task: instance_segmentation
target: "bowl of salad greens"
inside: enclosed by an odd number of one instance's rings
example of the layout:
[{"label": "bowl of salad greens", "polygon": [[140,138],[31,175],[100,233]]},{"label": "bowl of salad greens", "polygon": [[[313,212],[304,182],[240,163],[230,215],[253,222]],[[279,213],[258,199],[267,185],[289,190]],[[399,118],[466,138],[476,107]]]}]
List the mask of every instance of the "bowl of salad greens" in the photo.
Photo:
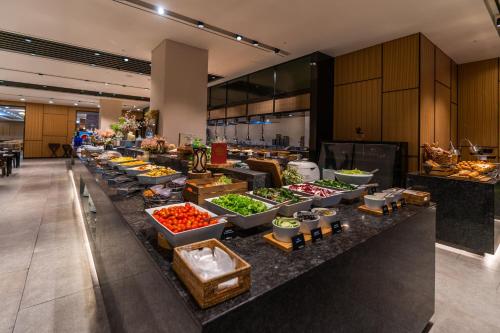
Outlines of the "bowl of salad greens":
[{"label": "bowl of salad greens", "polygon": [[373,174],[368,172],[357,169],[353,169],[349,170],[338,170],[334,172],[336,180],[349,184],[358,185],[363,185],[368,184],[373,177]]},{"label": "bowl of salad greens", "polygon": [[313,200],[311,197],[306,197],[300,196],[296,193],[286,188],[259,188],[247,193],[251,196],[260,200],[274,204],[280,204],[284,202],[288,202],[279,208],[279,214],[288,217],[292,216],[295,212],[303,210],[309,210],[312,204]]},{"label": "bowl of salad greens", "polygon": [[278,241],[290,243],[292,237],[297,235],[300,230],[300,223],[297,219],[286,217],[277,217],[272,221],[273,229],[273,234],[274,238],[278,240]]},{"label": "bowl of salad greens", "polygon": [[228,221],[243,229],[247,229],[271,222],[278,213],[279,207],[275,208],[273,204],[244,195],[240,194],[228,194],[217,197],[205,199],[206,204],[211,211],[220,214],[235,214],[235,217],[229,217]]}]

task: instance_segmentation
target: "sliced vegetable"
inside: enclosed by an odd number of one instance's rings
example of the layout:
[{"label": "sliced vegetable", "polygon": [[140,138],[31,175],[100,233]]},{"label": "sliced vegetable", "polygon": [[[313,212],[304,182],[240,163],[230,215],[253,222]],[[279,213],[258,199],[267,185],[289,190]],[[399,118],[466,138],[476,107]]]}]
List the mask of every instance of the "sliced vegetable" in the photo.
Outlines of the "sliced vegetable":
[{"label": "sliced vegetable", "polygon": [[343,190],[351,191],[355,189],[356,189],[356,187],[350,184],[345,183],[337,180],[324,179],[322,180],[317,180],[313,183],[320,186],[322,186],[336,189]]},{"label": "sliced vegetable", "polygon": [[296,228],[300,226],[300,225],[299,221],[293,218],[279,217],[277,217],[273,222],[273,224],[279,227],[284,228]]},{"label": "sliced vegetable", "polygon": [[260,188],[253,191],[254,195],[260,196],[260,197],[280,203],[287,201],[290,201],[290,204],[299,202],[302,199],[290,190],[285,188]]}]

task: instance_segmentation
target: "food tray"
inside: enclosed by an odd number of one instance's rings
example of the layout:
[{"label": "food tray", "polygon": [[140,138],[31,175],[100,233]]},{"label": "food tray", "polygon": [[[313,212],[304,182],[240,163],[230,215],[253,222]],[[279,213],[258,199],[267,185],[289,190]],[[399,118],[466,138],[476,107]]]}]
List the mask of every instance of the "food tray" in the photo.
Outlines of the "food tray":
[{"label": "food tray", "polygon": [[279,208],[274,208],[273,209],[274,205],[268,202],[258,199],[257,200],[263,202],[269,209],[265,212],[264,212],[247,216],[243,216],[239,214],[233,212],[216,204],[211,202],[219,197],[211,198],[205,199],[205,202],[209,209],[214,212],[220,214],[235,214],[237,217],[229,217],[228,221],[239,227],[243,229],[249,229],[261,225],[272,222],[278,212]]},{"label": "food tray", "polygon": [[[199,228],[176,233],[172,232],[156,220],[153,216],[154,211],[164,208],[179,206],[184,206],[186,203],[179,203],[177,204],[173,204],[155,207],[156,208],[149,208],[145,210],[148,215],[149,220],[155,229],[163,235],[171,246],[175,247],[212,238],[220,238],[226,222],[226,219],[219,219],[218,223]],[[217,216],[210,211],[194,204],[190,203],[190,205],[203,212],[208,212],[211,217]]]},{"label": "food tray", "polygon": [[137,168],[141,166],[136,166],[138,167],[134,167],[126,169],[125,170],[126,174],[132,176],[136,176],[136,175],[150,171],[151,170],[138,170]]},{"label": "food tray", "polygon": [[157,177],[153,177],[142,175],[144,174],[139,174],[136,176],[139,182],[139,183],[143,184],[152,185],[162,184],[170,181],[181,176],[181,173],[177,172],[177,173],[165,176]]},{"label": "food tray", "polygon": [[348,200],[352,200],[361,197],[363,193],[366,189],[366,186],[362,185],[361,186],[355,185],[352,186],[357,186],[357,188],[353,190],[347,190],[337,189],[333,187],[322,185],[316,184],[313,182],[311,182],[307,184],[309,184],[318,187],[320,187],[337,191],[342,191],[343,193],[343,197],[341,198]]},{"label": "food tray", "polygon": [[[313,197],[301,197],[301,201],[296,203],[289,204],[279,207],[278,213],[284,216],[289,217],[293,216],[293,213],[300,211],[305,211],[310,210],[313,202]],[[251,191],[246,193],[253,198],[276,205],[280,203],[257,195]]]},{"label": "food tray", "polygon": [[119,170],[124,171],[125,171],[130,168],[134,168],[139,166],[143,166],[147,164],[151,164],[148,162],[142,162],[144,163],[140,164],[130,167],[132,166],[126,166],[122,164],[119,164],[116,166]]},{"label": "food tray", "polygon": [[[243,293],[249,290],[251,285],[251,266],[245,261],[225,246],[219,241],[215,239],[208,240],[180,247],[174,249],[174,254],[172,266],[174,270],[196,301],[200,307],[204,309],[220,303]],[[199,278],[180,255],[182,249],[188,251],[205,247],[213,248],[216,246],[226,252],[236,263],[235,271],[206,281]],[[219,285],[234,278],[238,279],[237,285],[223,289],[218,288]]]},{"label": "food tray", "polygon": [[[329,207],[338,204],[342,199],[344,195],[344,191],[337,191],[334,195],[326,197],[321,197],[312,195],[301,191],[293,190],[292,191],[306,197],[312,197],[313,199],[312,205],[318,207]],[[287,185],[283,187],[289,189],[290,185]],[[320,187],[316,185],[315,185],[313,186]],[[299,185],[303,185],[301,184],[296,184]]]}]

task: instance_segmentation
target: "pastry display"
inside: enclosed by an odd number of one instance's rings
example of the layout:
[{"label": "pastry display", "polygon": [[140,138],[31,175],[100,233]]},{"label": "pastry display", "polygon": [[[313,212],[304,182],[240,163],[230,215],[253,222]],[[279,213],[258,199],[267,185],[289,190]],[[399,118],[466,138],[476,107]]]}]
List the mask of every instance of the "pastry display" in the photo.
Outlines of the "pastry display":
[{"label": "pastry display", "polygon": [[456,165],[456,169],[457,173],[452,174],[450,177],[454,178],[471,180],[475,180],[484,182],[488,181],[492,179],[492,177],[487,175],[496,169],[496,166],[492,163],[484,161],[461,161]]}]

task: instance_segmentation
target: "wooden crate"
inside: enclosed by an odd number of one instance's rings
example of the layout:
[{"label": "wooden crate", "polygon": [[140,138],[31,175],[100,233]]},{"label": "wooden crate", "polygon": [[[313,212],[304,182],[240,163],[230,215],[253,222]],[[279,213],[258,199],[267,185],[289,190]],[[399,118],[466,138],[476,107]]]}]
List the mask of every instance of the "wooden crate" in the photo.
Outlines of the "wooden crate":
[{"label": "wooden crate", "polygon": [[410,204],[422,206],[427,205],[429,204],[431,199],[430,197],[430,193],[428,192],[417,191],[411,190],[405,190],[403,193],[403,197],[408,204]]},{"label": "wooden crate", "polygon": [[232,179],[232,184],[221,185],[207,186],[203,186],[209,184],[216,182],[217,178],[207,178],[205,179],[191,179],[187,180],[183,194],[185,200],[192,202],[196,204],[202,204],[205,199],[211,198],[226,194],[235,193],[244,193],[248,191],[248,182],[236,179]]},{"label": "wooden crate", "polygon": [[[251,281],[251,266],[245,261],[225,246],[219,241],[215,239],[208,240],[194,243],[179,247],[174,248],[173,269],[194,298],[200,307],[204,309],[222,302],[241,294],[250,289]],[[204,281],[194,273],[190,267],[180,255],[180,250],[185,250],[189,251],[206,247],[213,249],[216,246],[226,252],[232,259],[236,261],[236,271],[210,280]],[[238,278],[237,285],[219,290],[218,285],[234,278]]]}]

